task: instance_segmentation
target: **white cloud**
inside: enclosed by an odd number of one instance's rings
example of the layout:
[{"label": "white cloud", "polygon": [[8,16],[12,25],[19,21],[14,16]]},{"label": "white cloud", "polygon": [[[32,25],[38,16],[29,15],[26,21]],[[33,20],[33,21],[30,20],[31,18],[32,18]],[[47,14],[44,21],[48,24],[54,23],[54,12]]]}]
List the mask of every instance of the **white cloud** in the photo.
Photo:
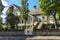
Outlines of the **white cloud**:
[{"label": "white cloud", "polygon": [[2,5],[5,6],[9,6],[9,4],[4,0],[0,0],[2,1]]},{"label": "white cloud", "polygon": [[2,12],[2,13],[6,13],[6,11],[7,11],[9,7],[5,7]]},{"label": "white cloud", "polygon": [[2,18],[6,18],[8,16],[6,14],[2,14],[1,16]]}]

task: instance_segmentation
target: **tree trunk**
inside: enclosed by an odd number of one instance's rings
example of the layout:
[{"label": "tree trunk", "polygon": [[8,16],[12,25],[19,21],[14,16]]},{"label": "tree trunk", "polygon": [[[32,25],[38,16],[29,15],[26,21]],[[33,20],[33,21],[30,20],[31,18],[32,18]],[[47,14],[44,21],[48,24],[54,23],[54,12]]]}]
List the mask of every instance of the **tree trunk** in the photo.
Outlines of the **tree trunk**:
[{"label": "tree trunk", "polygon": [[25,29],[27,29],[26,24],[26,19],[25,22]]},{"label": "tree trunk", "polygon": [[58,29],[57,24],[56,13],[57,12],[54,12],[53,17],[54,17],[55,25],[55,29]]}]

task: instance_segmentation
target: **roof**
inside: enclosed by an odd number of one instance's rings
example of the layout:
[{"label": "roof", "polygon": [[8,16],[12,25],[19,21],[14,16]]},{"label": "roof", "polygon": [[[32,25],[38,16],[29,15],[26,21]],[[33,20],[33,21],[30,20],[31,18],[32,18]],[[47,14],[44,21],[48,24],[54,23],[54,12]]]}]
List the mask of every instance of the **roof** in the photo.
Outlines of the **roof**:
[{"label": "roof", "polygon": [[35,14],[34,10],[33,10],[29,12],[29,14],[34,15],[41,15],[42,13],[42,11],[41,10],[37,10]]},{"label": "roof", "polygon": [[6,13],[7,9],[8,11],[10,7],[13,6],[18,7],[16,8],[20,9],[20,7],[14,4],[12,5],[11,5],[7,7],[4,8],[3,13]]},{"label": "roof", "polygon": [[19,10],[20,8],[20,7],[14,4],[13,4],[9,6],[14,6],[18,8]]}]

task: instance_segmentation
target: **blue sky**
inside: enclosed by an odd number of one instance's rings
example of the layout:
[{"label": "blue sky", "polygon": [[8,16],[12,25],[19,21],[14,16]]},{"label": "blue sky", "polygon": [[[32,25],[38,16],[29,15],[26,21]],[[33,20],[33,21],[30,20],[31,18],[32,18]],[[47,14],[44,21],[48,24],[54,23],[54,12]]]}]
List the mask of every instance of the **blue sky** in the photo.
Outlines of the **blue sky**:
[{"label": "blue sky", "polygon": [[[28,0],[29,6],[29,10],[33,10],[33,6],[36,5],[38,8],[38,0]],[[21,4],[21,0],[5,0],[10,4],[15,4],[19,6],[21,6],[20,2]]]},{"label": "blue sky", "polygon": [[32,10],[33,10],[33,6],[36,5],[38,8],[38,0],[28,0],[29,5],[29,9]]},{"label": "blue sky", "polygon": [[[38,6],[38,0],[28,0],[29,6],[29,10],[33,10],[33,6],[35,5]],[[18,6],[21,6],[20,2],[21,4],[21,0],[4,0],[7,1],[8,4],[14,4]],[[2,23],[6,22],[6,19],[1,20],[4,22]],[[5,12],[4,9],[3,11]],[[3,17],[5,16],[4,14]],[[5,3],[4,4],[5,6]]]}]

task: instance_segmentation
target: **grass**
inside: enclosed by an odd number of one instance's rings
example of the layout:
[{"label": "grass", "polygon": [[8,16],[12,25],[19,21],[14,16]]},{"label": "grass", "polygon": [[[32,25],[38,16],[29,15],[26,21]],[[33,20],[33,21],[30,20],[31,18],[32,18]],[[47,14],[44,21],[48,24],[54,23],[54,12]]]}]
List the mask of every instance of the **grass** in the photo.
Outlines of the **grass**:
[{"label": "grass", "polygon": [[60,29],[60,27],[57,28]]},{"label": "grass", "polygon": [[[4,25],[3,24],[1,28],[0,26],[0,29],[3,28],[3,30],[12,30],[11,26]],[[14,30],[23,30],[24,28],[23,27],[25,26],[18,26],[17,28],[16,26]],[[27,26],[27,29],[32,30],[33,30],[31,25]],[[60,29],[60,26],[57,28]]]}]

